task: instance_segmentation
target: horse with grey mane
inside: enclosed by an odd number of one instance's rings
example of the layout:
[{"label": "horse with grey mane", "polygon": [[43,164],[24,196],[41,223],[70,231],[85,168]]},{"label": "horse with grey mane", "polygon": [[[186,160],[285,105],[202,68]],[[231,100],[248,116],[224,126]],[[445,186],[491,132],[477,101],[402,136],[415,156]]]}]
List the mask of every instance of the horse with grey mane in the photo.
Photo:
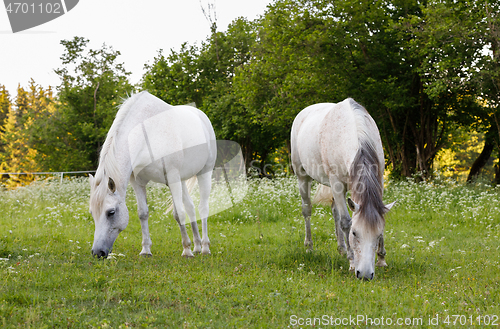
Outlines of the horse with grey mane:
[{"label": "horse with grey mane", "polygon": [[[385,259],[384,236],[385,222],[384,215],[391,209],[395,202],[384,206],[382,199],[383,193],[384,155],[379,131],[375,122],[363,106],[349,98],[339,103],[323,103],[310,106],[301,111],[294,120],[291,133],[291,155],[293,168],[298,178],[300,194],[302,201],[302,213],[305,220],[305,244],[309,252],[313,247],[310,224],[312,206],[310,194],[313,179],[329,188],[331,203],[331,209],[334,219],[339,253],[346,255],[350,263],[350,270],[355,272],[357,279],[373,280],[375,272],[375,252],[378,256],[377,266],[387,266]],[[346,193],[350,189],[352,198],[346,200]],[[347,208],[347,203],[353,213],[352,221]]]},{"label": "horse with grey mane", "polygon": [[[207,231],[207,220],[209,213],[209,198],[211,187],[211,178],[217,155],[217,149],[214,130],[208,118],[202,111],[190,106],[172,106],[147,92],[142,92],[128,98],[121,106],[103,144],[95,177],[90,176],[90,210],[95,222],[94,242],[92,248],[92,255],[107,258],[119,233],[125,229],[129,220],[129,215],[125,200],[129,181],[135,191],[138,211],[142,232],[142,246],[141,255],[152,255],[151,250],[152,242],[150,238],[148,222],[149,213],[146,197],[146,185],[151,181],[168,185],[172,196],[174,217],[178,223],[181,233],[183,249],[182,257],[193,257],[190,240],[186,230],[186,213],[190,220],[194,243],[194,253],[210,254],[210,243]],[[197,178],[200,196],[199,213],[201,218],[203,238],[199,234],[194,205],[185,182],[193,176]]]}]

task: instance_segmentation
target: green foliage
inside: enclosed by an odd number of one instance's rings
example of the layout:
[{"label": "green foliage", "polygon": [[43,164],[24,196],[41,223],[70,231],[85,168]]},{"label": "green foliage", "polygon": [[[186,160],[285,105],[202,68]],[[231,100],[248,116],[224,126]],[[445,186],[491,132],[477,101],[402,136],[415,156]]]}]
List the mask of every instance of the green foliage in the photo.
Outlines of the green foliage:
[{"label": "green foliage", "polygon": [[146,66],[147,71],[143,78],[142,87],[171,105],[185,104],[193,102],[200,108],[205,111],[211,120],[218,139],[228,139],[238,142],[242,147],[247,161],[251,161],[254,153],[259,154],[263,150],[267,153],[269,148],[264,142],[267,138],[262,133],[259,124],[252,121],[251,115],[239,101],[233,90],[233,79],[238,69],[250,60],[250,48],[255,41],[255,25],[241,18],[235,20],[224,33],[218,32],[214,29],[212,34],[200,47],[183,44],[179,52],[172,51],[166,58],[161,50],[152,64]]},{"label": "green foliage", "polygon": [[170,55],[165,57],[162,50],[160,50],[151,65],[145,65],[147,72],[143,77],[143,88],[168,103],[174,105],[182,105],[194,102],[197,104],[201,104],[201,93],[200,84],[196,77],[197,75],[197,70],[194,63],[198,50],[196,46],[190,46],[183,44],[179,53],[172,51]]},{"label": "green foliage", "polygon": [[338,89],[343,87],[337,81],[337,76],[329,64],[330,57],[325,56],[324,48],[328,46],[328,22],[310,13],[310,4],[304,2],[278,1],[269,7],[266,13],[256,26],[258,40],[251,49],[251,61],[237,69],[234,79],[234,93],[240,104],[249,112],[249,123],[258,125],[258,132],[261,137],[258,141],[258,154],[263,161],[272,160],[267,157],[277,149],[287,144],[293,120],[298,112],[309,105],[319,102],[342,100]]},{"label": "green foliage", "polygon": [[[40,162],[36,160],[39,156],[35,148],[37,141],[32,132],[37,129],[41,117],[53,110],[53,104],[54,100],[51,88],[45,89],[31,80],[28,92],[19,86],[14,104],[8,107],[8,113],[2,130],[0,136],[0,141],[3,146],[3,150],[0,154],[0,170],[4,172],[37,172],[40,168]],[[8,187],[13,187],[25,184],[32,181],[35,178],[31,175],[12,175],[4,182]]]},{"label": "green foliage", "polygon": [[[200,47],[184,45],[178,53],[173,52],[166,59],[161,52],[144,77],[143,86],[170,103],[195,101],[210,117],[220,138],[231,139],[242,144],[248,166],[249,158],[271,163],[270,155],[287,146],[292,122],[297,113],[308,105],[321,102],[336,102],[352,96],[367,108],[378,124],[393,177],[410,176],[417,171],[430,172],[437,153],[454,142],[449,137],[459,127],[468,126],[478,131],[488,130],[494,117],[476,100],[485,93],[476,80],[487,68],[483,48],[492,41],[484,36],[497,32],[493,8],[470,1],[426,1],[406,0],[388,2],[303,0],[299,1],[279,0],[269,6],[261,18],[251,23],[238,19],[223,33],[212,30],[212,34]],[[485,33],[487,24],[492,32]]]},{"label": "green foliage", "polygon": [[410,181],[390,182],[385,191],[386,202],[399,200],[388,215],[385,233],[388,268],[376,270],[375,281],[368,282],[358,281],[348,269],[348,261],[337,253],[333,222],[329,207],[314,206],[312,218],[314,253],[307,253],[303,244],[304,236],[299,194],[296,179],[280,178],[273,180],[252,180],[248,196],[234,208],[211,217],[208,224],[212,255],[185,259],[180,256],[182,249],[178,226],[171,215],[165,216],[167,190],[157,184],[148,188],[153,257],[140,258],[141,242],[140,226],[133,193],[128,193],[127,200],[131,216],[129,226],[116,240],[112,257],[102,261],[89,256],[95,226],[88,212],[89,182],[85,179],[40,182],[24,188],[0,192],[0,322],[4,328],[24,326],[43,327],[189,327],[198,328],[217,327],[271,328],[292,326],[290,317],[311,318],[327,315],[340,318],[361,315],[373,318],[422,318],[426,328],[430,317],[444,319],[457,313],[475,320],[469,327],[478,326],[477,315],[500,315],[499,251],[500,219],[497,205],[500,201],[497,188],[481,184],[465,186],[441,179],[416,183]]},{"label": "green foliage", "polygon": [[76,36],[73,40],[64,40],[60,43],[65,47],[65,51],[61,57],[62,67],[54,71],[61,77],[56,110],[47,114],[38,124],[38,128],[34,133],[38,141],[36,149],[40,154],[40,162],[44,170],[55,171],[94,170],[97,165],[99,150],[112,123],[119,106],[124,98],[134,90],[126,77],[130,74],[124,69],[123,64],[117,62],[117,58],[121,53],[105,45],[99,50],[87,49],[88,40]]},{"label": "green foliage", "polygon": [[[11,106],[11,101],[9,93],[3,85],[0,85],[0,134],[4,134],[7,118],[10,111]],[[4,142],[0,140],[0,152],[4,153],[5,149],[5,145]]]},{"label": "green foliage", "polygon": [[3,85],[0,85],[0,131],[4,131],[5,122],[7,118],[11,105],[11,101],[9,93]]},{"label": "green foliage", "polygon": [[[351,96],[365,106],[377,123],[385,150],[387,166],[393,178],[410,177],[418,171],[429,174],[439,152],[455,145],[458,133],[480,133],[486,136],[485,150],[500,146],[500,42],[500,6],[492,0],[430,0],[359,1],[347,0],[277,0],[271,4],[260,18],[252,22],[242,18],[235,19],[224,32],[217,31],[215,13],[209,12],[207,17],[212,25],[210,35],[200,44],[183,44],[179,51],[159,52],[146,70],[140,87],[173,105],[194,103],[210,117],[218,138],[237,141],[242,147],[247,167],[258,165],[263,173],[264,165],[287,162],[290,128],[297,113],[309,105],[321,102],[337,102]],[[7,148],[1,160],[18,158],[20,153],[28,153],[34,168],[50,171],[91,170],[97,165],[98,152],[122,99],[134,89],[127,80],[129,74],[118,60],[120,53],[105,45],[96,50],[87,48],[88,40],[77,37],[61,42],[65,49],[61,57],[62,66],[54,71],[61,77],[57,98],[40,111],[20,90],[15,101],[0,87],[0,122],[2,137],[0,150]],[[29,127],[30,135],[19,139],[14,130],[21,126]],[[7,125],[12,132],[6,133]]]}]

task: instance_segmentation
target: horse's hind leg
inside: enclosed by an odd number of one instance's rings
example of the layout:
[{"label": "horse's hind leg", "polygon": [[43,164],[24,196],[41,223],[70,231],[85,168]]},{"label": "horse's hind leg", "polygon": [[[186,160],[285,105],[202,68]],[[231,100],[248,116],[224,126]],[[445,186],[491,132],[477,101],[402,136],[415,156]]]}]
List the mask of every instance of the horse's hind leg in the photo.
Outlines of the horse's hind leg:
[{"label": "horse's hind leg", "polygon": [[146,190],[145,186],[140,185],[136,182],[133,176],[130,181],[134,189],[136,196],[138,213],[140,221],[142,233],[142,249],[139,255],[147,256],[152,256],[151,250],[152,242],[150,238],[148,223],[149,212],[147,203]]},{"label": "horse's hind leg", "polygon": [[193,253],[192,253],[190,248],[191,242],[187,233],[186,228],[185,221],[186,215],[182,203],[182,186],[178,172],[168,172],[167,175],[167,179],[172,196],[173,204],[173,214],[176,221],[178,222],[181,234],[182,240],[183,250],[182,257],[194,257]]},{"label": "horse's hind leg", "polygon": [[196,214],[194,204],[189,194],[189,191],[185,181],[183,181],[182,184],[183,203],[187,214],[189,218],[193,234],[193,238],[194,246],[193,253],[196,254],[201,252],[201,239],[200,237],[196,219]]},{"label": "horse's hind leg", "polygon": [[178,222],[181,234],[183,248],[182,257],[190,258],[194,256],[190,249],[191,243],[191,242],[187,233],[186,227],[185,224],[180,224],[184,222],[183,220],[182,222],[177,211],[177,207],[174,205],[173,209],[173,213],[174,219]]},{"label": "horse's hind leg", "polygon": [[302,201],[302,212],[305,222],[305,237],[304,244],[308,251],[313,251],[313,245],[311,233],[310,221],[312,209],[312,205],[310,195],[312,178],[306,175],[298,175],[299,189]]},{"label": "horse's hind leg", "polygon": [[202,247],[202,254],[206,255],[210,254],[210,242],[208,236],[208,227],[207,223],[209,214],[209,199],[211,188],[211,183],[212,171],[211,171],[198,176],[197,175],[200,192],[200,198],[199,211],[202,223],[202,234],[203,236],[201,241]]},{"label": "horse's hind leg", "polygon": [[378,249],[377,254],[378,256],[378,260],[376,264],[377,267],[386,267],[387,265],[386,260],[385,262],[386,251],[384,245],[384,239],[383,235],[382,235],[379,241]]},{"label": "horse's hind leg", "polygon": [[335,222],[335,230],[338,247],[338,252],[342,255],[347,255],[347,251],[344,239],[344,233],[341,227],[340,221],[341,223],[340,215],[335,205],[335,200],[333,200],[332,203],[331,208],[332,212]]}]

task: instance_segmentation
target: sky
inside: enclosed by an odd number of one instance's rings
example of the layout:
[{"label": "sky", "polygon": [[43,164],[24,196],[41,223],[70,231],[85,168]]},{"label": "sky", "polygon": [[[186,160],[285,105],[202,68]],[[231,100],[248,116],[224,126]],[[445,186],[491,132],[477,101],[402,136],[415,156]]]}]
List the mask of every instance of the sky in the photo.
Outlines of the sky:
[{"label": "sky", "polygon": [[[152,62],[160,48],[168,54],[170,49],[178,50],[183,42],[194,44],[205,40],[210,33],[210,24],[204,16],[201,7],[207,8],[209,0],[81,0],[78,4],[64,15],[44,24],[22,32],[12,33],[5,7],[0,4],[0,84],[6,87],[12,98],[16,95],[18,84],[26,88],[31,78],[46,89],[49,85],[55,87],[61,82],[53,70],[61,66],[60,58],[65,48],[60,44],[60,40],[69,40],[76,36],[83,37],[90,40],[88,48],[99,49],[104,43],[121,52],[118,62],[124,63],[125,69],[131,73],[130,82],[134,84],[139,82],[144,72],[144,64]],[[256,19],[265,12],[267,6],[273,0],[210,0],[215,6],[218,30],[223,32],[233,20],[239,17],[245,17],[250,20]]]}]

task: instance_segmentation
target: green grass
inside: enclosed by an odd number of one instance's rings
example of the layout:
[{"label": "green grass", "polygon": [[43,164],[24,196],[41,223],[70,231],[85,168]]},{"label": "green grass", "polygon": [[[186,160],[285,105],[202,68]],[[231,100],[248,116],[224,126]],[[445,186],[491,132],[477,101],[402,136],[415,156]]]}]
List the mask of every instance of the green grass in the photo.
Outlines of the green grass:
[{"label": "green grass", "polygon": [[[422,319],[422,324],[415,322],[404,327],[438,327],[429,324],[429,320],[439,317],[439,327],[448,327],[444,322],[448,318],[451,328],[466,320],[466,327],[479,326],[477,316],[497,316],[496,325],[500,326],[500,189],[483,184],[467,187],[441,181],[417,183],[405,182],[387,184],[385,202],[399,200],[387,218],[386,232],[387,268],[376,271],[376,278],[371,282],[358,281],[348,270],[348,261],[337,253],[333,221],[328,208],[317,206],[313,209],[312,231],[315,251],[307,254],[303,245],[304,233],[298,192],[295,178],[251,181],[249,192],[242,203],[208,219],[212,255],[183,260],[179,229],[171,215],[165,216],[167,190],[154,185],[149,189],[150,219],[153,258],[140,258],[141,235],[133,192],[128,195],[130,222],[128,228],[120,234],[114,245],[114,257],[103,261],[90,257],[94,223],[88,212],[89,187],[85,180],[42,182],[12,191],[0,191],[0,263],[0,326],[6,328],[30,327],[37,328],[67,327],[84,328],[168,327],[177,328],[266,328],[309,327],[308,322],[332,316],[331,320],[362,316],[387,321]],[[371,327],[360,322],[351,323],[337,327]],[[329,327],[317,322],[315,327]]]}]

